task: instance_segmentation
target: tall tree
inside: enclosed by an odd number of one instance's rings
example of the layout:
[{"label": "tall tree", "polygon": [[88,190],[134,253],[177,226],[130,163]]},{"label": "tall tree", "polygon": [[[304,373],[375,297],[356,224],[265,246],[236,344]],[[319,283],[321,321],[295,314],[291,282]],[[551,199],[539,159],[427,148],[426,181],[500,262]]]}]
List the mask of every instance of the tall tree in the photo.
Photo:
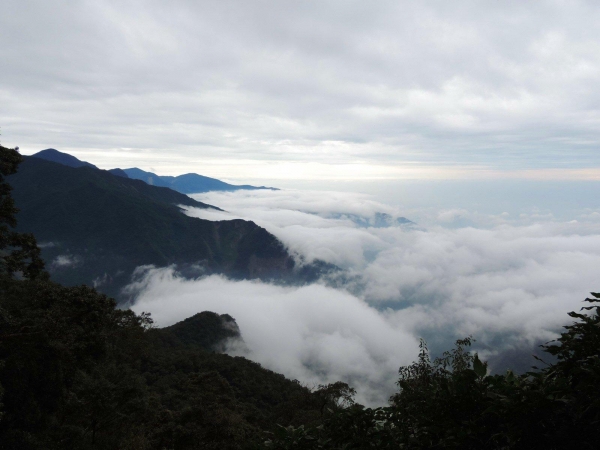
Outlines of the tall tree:
[{"label": "tall tree", "polygon": [[13,229],[16,225],[16,215],[18,211],[10,194],[12,189],[6,180],[6,176],[16,173],[18,166],[23,159],[17,150],[0,146],[0,275],[11,277],[16,276],[31,279],[48,276],[44,270],[44,263],[40,256],[40,250],[33,235],[25,233],[18,233]]}]

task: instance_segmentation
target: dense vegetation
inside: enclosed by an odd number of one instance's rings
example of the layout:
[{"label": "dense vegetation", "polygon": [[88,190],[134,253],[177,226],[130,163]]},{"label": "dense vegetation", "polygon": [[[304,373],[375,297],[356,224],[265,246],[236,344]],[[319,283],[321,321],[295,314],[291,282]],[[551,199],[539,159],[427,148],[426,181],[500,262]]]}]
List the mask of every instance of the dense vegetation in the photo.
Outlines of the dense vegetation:
[{"label": "dense vegetation", "polygon": [[0,304],[0,449],[182,449],[422,449],[445,448],[468,449],[597,449],[597,427],[600,420],[600,310],[598,293],[588,300],[583,313],[569,313],[577,322],[567,326],[558,340],[543,347],[557,361],[525,374],[489,375],[486,364],[469,351],[470,338],[457,341],[455,348],[432,361],[424,342],[416,362],[399,370],[398,393],[391,398],[389,407],[370,409],[353,403],[354,390],[342,382],[310,390],[246,359],[214,353],[224,339],[240,337],[233,318],[205,312],[165,329],[155,329],[148,314],[137,315],[128,310],[117,309],[114,301],[87,286],[67,287],[49,281],[33,236],[14,232],[16,211],[4,176],[15,171],[22,157],[15,151],[0,147]]},{"label": "dense vegetation", "polygon": [[453,448],[458,449],[598,449],[598,426],[600,419],[600,306],[595,305],[600,295],[595,293],[585,309],[594,311],[590,314],[569,313],[580,321],[566,327],[558,341],[544,346],[546,351],[557,358],[557,363],[518,376],[510,371],[503,375],[488,375],[486,364],[475,355],[468,352],[471,338],[457,341],[455,348],[434,361],[430,360],[426,345],[422,343],[418,360],[410,366],[400,368],[398,385],[400,389],[390,400],[391,406],[382,408],[366,409],[355,406],[339,411],[325,419],[319,426],[280,428],[275,439],[269,443],[269,447],[279,449],[437,449]]}]

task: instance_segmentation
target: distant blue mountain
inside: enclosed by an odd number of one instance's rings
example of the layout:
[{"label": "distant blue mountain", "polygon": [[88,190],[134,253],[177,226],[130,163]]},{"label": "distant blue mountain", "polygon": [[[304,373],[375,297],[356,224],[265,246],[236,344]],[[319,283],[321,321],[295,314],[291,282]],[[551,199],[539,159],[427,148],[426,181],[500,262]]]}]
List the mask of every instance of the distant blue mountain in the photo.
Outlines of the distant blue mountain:
[{"label": "distant blue mountain", "polygon": [[114,169],[109,169],[108,172],[116,176],[122,177],[125,178],[129,178],[129,177],[122,169],[116,168]]},{"label": "distant blue mountain", "polygon": [[61,152],[53,148],[49,148],[41,151],[31,156],[38,158],[57,163],[70,167],[76,168],[83,167],[90,167],[98,169],[95,165],[81,160],[69,154]]},{"label": "distant blue mountain", "polygon": [[351,221],[358,226],[362,228],[386,228],[400,226],[413,226],[417,224],[404,217],[394,217],[389,214],[380,212],[376,212],[373,216],[363,216],[355,214],[339,213],[332,214],[327,216],[329,218],[350,220]]},{"label": "distant blue mountain", "polygon": [[147,172],[137,168],[130,168],[128,169],[124,169],[123,172],[128,175],[129,178],[143,181],[150,185],[162,187],[171,187],[169,183],[162,178],[175,178],[173,177],[162,177],[150,172]]},{"label": "distant blue mountain", "polygon": [[[150,185],[161,187],[167,187],[178,192],[185,194],[199,193],[211,191],[259,190],[257,189],[279,190],[275,188],[262,186],[258,187],[249,185],[234,185],[226,183],[220,180],[193,173],[184,174],[176,177],[170,176],[160,176],[154,173],[144,171],[138,168],[121,169],[115,168],[107,171],[116,176],[134,179],[141,180]],[[31,156],[75,168],[84,167],[89,167],[101,170],[93,164],[86,162],[66,153],[50,148],[39,152]]]},{"label": "distant blue mountain", "polygon": [[260,189],[279,190],[275,188],[262,186],[258,187],[249,185],[234,185],[212,178],[193,173],[190,173],[174,177],[172,176],[160,176],[154,173],[144,171],[138,168],[130,168],[123,171],[131,178],[141,180],[149,184],[156,186],[168,187],[178,192],[186,194],[199,193],[211,191],[255,190]]}]

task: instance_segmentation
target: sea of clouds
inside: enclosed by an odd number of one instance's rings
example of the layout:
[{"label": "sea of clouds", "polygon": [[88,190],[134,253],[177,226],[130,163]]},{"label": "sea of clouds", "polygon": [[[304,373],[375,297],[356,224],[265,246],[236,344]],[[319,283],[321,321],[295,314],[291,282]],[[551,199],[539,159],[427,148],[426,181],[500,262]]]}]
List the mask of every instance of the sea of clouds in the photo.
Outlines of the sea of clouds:
[{"label": "sea of clouds", "polygon": [[[569,319],[565,313],[579,308],[588,291],[597,289],[600,260],[600,214],[592,210],[582,211],[575,220],[561,221],[546,213],[484,215],[462,209],[410,211],[381,203],[366,195],[335,192],[260,190],[195,195],[198,200],[221,207],[224,211],[187,208],[187,215],[210,220],[246,219],[254,221],[278,237],[301,264],[320,259],[343,269],[309,286],[284,286],[256,281],[234,281],[216,275],[190,280],[179,276],[175,268],[145,268],[131,289],[139,292],[133,310],[151,312],[158,326],[167,326],[203,310],[232,314],[240,326],[245,346],[231,343],[230,354],[242,354],[271,369],[313,386],[342,379],[358,388],[358,401],[381,406],[395,389],[398,368],[416,359],[419,338],[426,339],[434,355],[451,347],[454,340],[471,334],[477,341],[475,347],[489,361],[493,370],[503,371],[510,367],[524,370],[534,363],[530,356],[540,343],[553,339]],[[395,219],[415,214],[420,223],[404,223]]]}]

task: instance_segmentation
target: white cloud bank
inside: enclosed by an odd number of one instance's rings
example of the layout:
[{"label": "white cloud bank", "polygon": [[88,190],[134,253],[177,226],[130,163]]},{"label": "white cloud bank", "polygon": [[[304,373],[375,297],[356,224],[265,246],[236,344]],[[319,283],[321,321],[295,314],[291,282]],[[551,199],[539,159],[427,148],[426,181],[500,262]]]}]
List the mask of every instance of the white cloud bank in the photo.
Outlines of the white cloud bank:
[{"label": "white cloud bank", "polygon": [[381,228],[364,225],[380,211],[394,218],[402,216],[401,211],[361,195],[288,191],[243,191],[232,193],[208,193],[197,198],[225,209],[229,212],[188,209],[188,214],[217,221],[237,217],[253,220],[280,238],[292,252],[308,260],[321,259],[344,268],[343,274],[334,276],[320,284],[302,287],[281,287],[258,282],[237,282],[214,276],[196,280],[182,280],[170,268],[147,271],[135,310],[152,312],[159,325],[168,325],[205,309],[233,315],[238,322],[250,352],[249,357],[274,370],[308,383],[321,383],[341,379],[358,387],[362,401],[382,404],[393,389],[398,367],[415,359],[417,337],[425,337],[436,351],[450,347],[455,339],[473,334],[480,350],[502,362],[502,353],[516,350],[530,352],[534,344],[551,339],[569,319],[565,313],[578,308],[588,291],[597,289],[600,260],[600,225],[596,211],[589,211],[571,222],[560,222],[534,214],[510,219],[506,214],[485,217],[464,210],[437,213],[439,223],[453,223],[457,217],[483,222],[487,228],[449,228],[433,224],[427,228],[401,225]]},{"label": "white cloud bank", "polygon": [[[151,311],[159,326],[167,326],[203,310],[230,314],[236,319],[249,352],[241,351],[244,355],[271,369],[311,385],[333,382],[342,379],[360,387],[360,400],[370,403],[383,403],[391,392],[399,364],[410,362],[417,351],[417,341],[410,333],[390,323],[386,317],[359,299],[345,292],[318,285],[290,288],[249,281],[231,281],[218,276],[212,276],[197,280],[185,280],[176,276],[171,269],[151,269],[144,278],[142,295],[133,308],[137,311]],[[232,349],[233,354],[240,352]]]}]

